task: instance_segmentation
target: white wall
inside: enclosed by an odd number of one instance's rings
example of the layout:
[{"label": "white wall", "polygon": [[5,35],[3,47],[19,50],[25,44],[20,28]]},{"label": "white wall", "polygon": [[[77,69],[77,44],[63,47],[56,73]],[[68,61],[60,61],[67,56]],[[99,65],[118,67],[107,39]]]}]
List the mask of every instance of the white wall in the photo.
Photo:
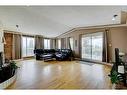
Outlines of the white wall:
[{"label": "white wall", "polygon": [[3,52],[3,44],[1,42],[2,42],[3,32],[3,30],[2,32],[0,28],[0,53],[2,50]]},{"label": "white wall", "polygon": [[2,42],[3,32],[1,28],[0,29],[0,53],[2,51],[3,53],[3,46]]}]

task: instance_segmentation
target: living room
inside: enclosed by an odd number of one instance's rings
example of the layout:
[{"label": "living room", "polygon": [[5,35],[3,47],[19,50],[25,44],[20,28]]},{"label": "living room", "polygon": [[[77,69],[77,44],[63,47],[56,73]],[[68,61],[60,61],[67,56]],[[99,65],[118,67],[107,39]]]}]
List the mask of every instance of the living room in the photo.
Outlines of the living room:
[{"label": "living room", "polygon": [[[127,83],[126,61],[127,57],[127,47],[126,43],[127,39],[127,6],[0,6],[0,53],[1,51],[0,58],[1,75],[0,84],[1,89],[126,89]],[[112,80],[113,76],[112,71],[114,72],[115,65],[122,74],[118,73],[120,76],[119,83],[117,78],[116,80]],[[15,71],[10,74],[9,70],[13,65]],[[7,67],[11,62],[11,66]],[[119,58],[123,57],[122,60]],[[2,72],[5,71],[5,74]]]}]

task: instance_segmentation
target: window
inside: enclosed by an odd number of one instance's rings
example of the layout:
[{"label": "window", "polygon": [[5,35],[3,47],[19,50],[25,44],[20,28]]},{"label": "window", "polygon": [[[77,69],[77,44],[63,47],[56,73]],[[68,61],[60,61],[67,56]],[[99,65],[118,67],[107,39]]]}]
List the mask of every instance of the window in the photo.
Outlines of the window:
[{"label": "window", "polygon": [[44,49],[50,49],[50,39],[44,39]]},{"label": "window", "polygon": [[74,48],[74,42],[72,37],[70,37],[69,40],[71,49],[73,50]]},{"label": "window", "polygon": [[58,39],[58,49],[61,49],[61,41],[62,40]]},{"label": "window", "polygon": [[34,53],[35,41],[34,37],[29,37],[23,36],[22,39],[22,57],[33,56],[34,56]]},{"label": "window", "polygon": [[82,36],[82,58],[90,59],[95,60],[102,61],[102,57],[103,43],[103,33],[102,32],[98,32],[98,33],[89,34],[85,35]]}]

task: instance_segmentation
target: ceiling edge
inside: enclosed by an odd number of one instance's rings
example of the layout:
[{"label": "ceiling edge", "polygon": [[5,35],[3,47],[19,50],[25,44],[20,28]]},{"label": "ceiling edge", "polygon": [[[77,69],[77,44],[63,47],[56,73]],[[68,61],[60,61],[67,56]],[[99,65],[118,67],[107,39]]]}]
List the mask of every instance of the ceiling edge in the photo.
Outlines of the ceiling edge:
[{"label": "ceiling edge", "polygon": [[77,27],[70,30],[66,32],[61,34],[55,38],[59,38],[59,37],[67,34],[77,30],[86,29],[93,29],[104,28],[108,28],[121,27],[127,27],[127,24],[111,24],[107,25],[103,25],[95,26],[81,27]]}]

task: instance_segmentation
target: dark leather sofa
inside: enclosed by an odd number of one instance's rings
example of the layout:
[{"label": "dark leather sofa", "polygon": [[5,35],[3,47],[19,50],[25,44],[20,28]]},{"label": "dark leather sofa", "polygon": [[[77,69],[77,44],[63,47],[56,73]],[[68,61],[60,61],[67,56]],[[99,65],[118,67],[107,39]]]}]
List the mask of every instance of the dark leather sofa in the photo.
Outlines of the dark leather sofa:
[{"label": "dark leather sofa", "polygon": [[56,60],[68,60],[69,58],[69,61],[72,56],[72,50],[68,49],[58,49],[57,51],[56,49],[55,57],[56,55]]},{"label": "dark leather sofa", "polygon": [[70,49],[38,49],[34,50],[34,53],[36,57],[36,60],[45,60],[43,61],[55,58],[57,60],[69,60],[72,56],[71,57],[72,53],[72,50]]}]

